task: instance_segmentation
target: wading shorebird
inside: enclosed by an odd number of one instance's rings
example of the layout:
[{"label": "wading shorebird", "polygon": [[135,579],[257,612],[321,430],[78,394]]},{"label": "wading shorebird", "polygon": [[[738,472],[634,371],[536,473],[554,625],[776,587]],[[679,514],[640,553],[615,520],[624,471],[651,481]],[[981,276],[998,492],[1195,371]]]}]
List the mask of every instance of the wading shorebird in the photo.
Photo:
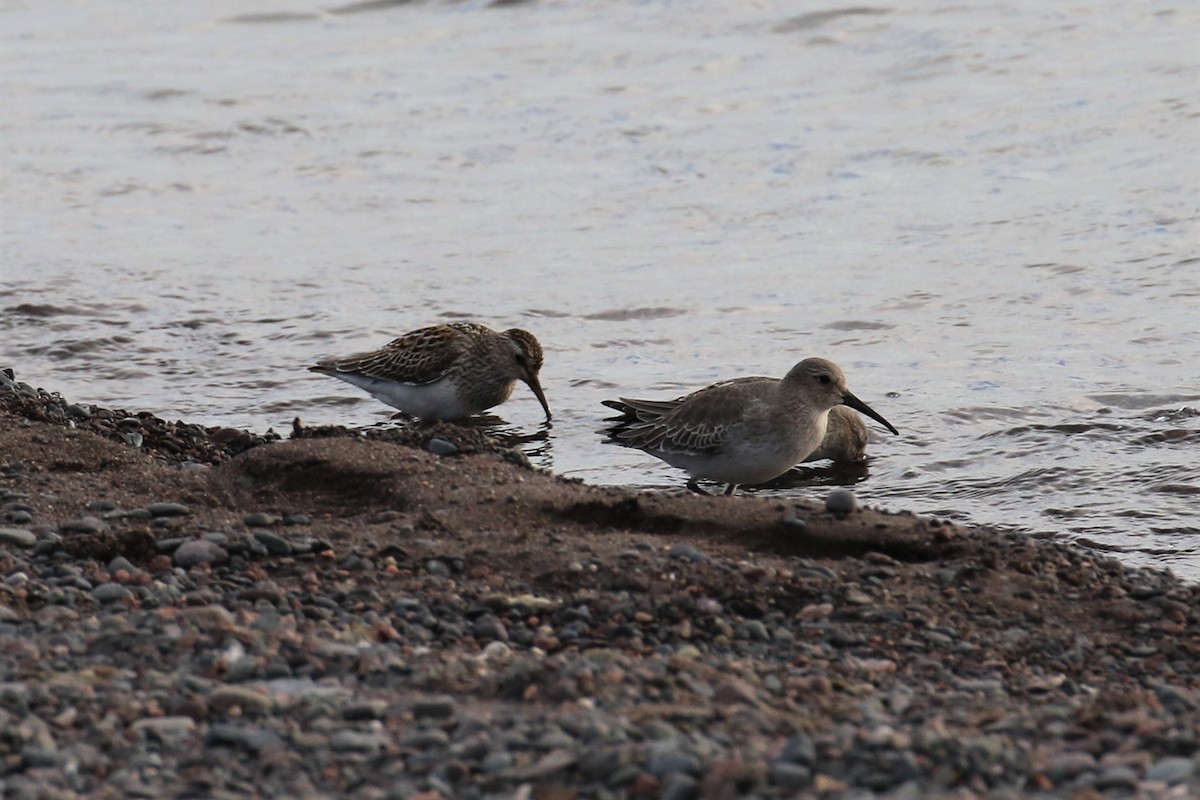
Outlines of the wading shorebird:
[{"label": "wading shorebird", "polygon": [[836,364],[821,358],[808,358],[795,365],[783,378],[750,377],[725,380],[674,400],[605,400],[602,404],[621,413],[604,432],[611,442],[645,452],[689,473],[688,488],[703,493],[695,480],[704,478],[728,484],[725,494],[732,495],[740,484],[762,483],[779,476],[817,451],[826,434],[830,409],[844,404],[880,422],[894,434],[899,433],[889,422],[850,392],[843,372]]},{"label": "wading shorebird", "polygon": [[547,422],[552,417],[538,378],[543,362],[543,351],[537,339],[526,330],[514,329],[498,332],[476,323],[457,322],[422,328],[405,334],[374,351],[320,361],[308,369],[348,382],[365,390],[384,403],[422,420],[458,420],[499,405],[509,398],[518,379],[527,384],[545,411]]}]

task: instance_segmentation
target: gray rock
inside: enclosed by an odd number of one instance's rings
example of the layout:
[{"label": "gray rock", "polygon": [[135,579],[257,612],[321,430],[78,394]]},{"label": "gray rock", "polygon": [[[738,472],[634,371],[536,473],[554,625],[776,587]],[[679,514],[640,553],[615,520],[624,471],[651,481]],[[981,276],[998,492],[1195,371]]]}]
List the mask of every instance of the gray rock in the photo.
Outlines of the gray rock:
[{"label": "gray rock", "polygon": [[802,787],[808,784],[812,778],[811,770],[800,764],[782,760],[772,762],[770,766],[770,775],[772,783],[789,789]]},{"label": "gray rock", "polygon": [[187,569],[200,564],[224,564],[228,559],[228,553],[224,548],[214,542],[204,539],[193,539],[185,542],[176,549],[173,555],[174,560],[177,566]]},{"label": "gray rock", "polygon": [[254,532],[254,538],[265,547],[266,551],[272,555],[279,556],[284,556],[291,555],[293,551],[292,545],[284,538],[276,534],[269,531],[260,530]]},{"label": "gray rock", "polygon": [[244,516],[242,520],[244,524],[250,527],[268,527],[279,523],[279,518],[271,514],[264,512],[254,512]]},{"label": "gray rock", "polygon": [[15,524],[26,524],[32,521],[32,514],[28,511],[19,509],[9,511],[6,515],[9,521]]},{"label": "gray rock", "polygon": [[127,559],[121,556],[117,556],[110,561],[108,565],[108,572],[113,573],[120,571],[133,572],[137,570]]},{"label": "gray rock", "polygon": [[195,731],[196,723],[192,718],[184,716],[171,716],[167,717],[146,718],[138,720],[132,724],[132,730],[140,736],[152,737],[160,741],[168,741],[181,738]]},{"label": "gray rock", "polygon": [[98,586],[91,591],[92,596],[96,601],[104,604],[122,601],[133,596],[128,588],[120,584],[109,582]]},{"label": "gray rock", "polygon": [[331,735],[329,743],[330,749],[336,752],[374,752],[383,748],[385,744],[384,740],[377,734],[347,729],[340,729]]},{"label": "gray rock", "polygon": [[414,704],[412,710],[413,716],[417,719],[429,718],[434,719],[449,719],[457,713],[457,703],[453,697],[447,695],[443,696],[433,697],[418,701]]},{"label": "gray rock", "polygon": [[1110,766],[1101,770],[1094,784],[1095,788],[1101,791],[1115,790],[1129,792],[1135,791],[1138,784],[1138,777],[1132,768],[1125,766]]},{"label": "gray rock", "polygon": [[695,756],[680,749],[673,743],[653,743],[647,748],[648,756],[645,766],[646,772],[658,778],[663,779],[675,773],[695,774],[700,770],[700,760]]},{"label": "gray rock", "polygon": [[170,502],[156,502],[148,505],[146,509],[153,517],[168,517],[185,516],[191,514],[190,508],[185,504]]},{"label": "gray rock", "polygon": [[684,774],[675,773],[665,781],[659,796],[660,800],[692,800],[697,797],[698,786],[694,779]]},{"label": "gray rock", "polygon": [[385,716],[387,705],[386,701],[380,700],[365,700],[345,707],[342,711],[342,719],[349,721],[357,721],[381,719]]},{"label": "gray rock", "polygon": [[805,734],[796,734],[788,739],[779,755],[779,760],[787,762],[810,766],[816,763],[817,755],[815,743],[812,738]]},{"label": "gray rock", "polygon": [[428,447],[429,452],[439,456],[445,456],[457,454],[460,451],[458,447],[452,443],[443,439],[434,437],[429,440]]},{"label": "gray rock", "polygon": [[8,606],[0,604],[0,623],[15,623],[20,621],[20,616]]},{"label": "gray rock", "polygon": [[13,528],[0,528],[0,545],[6,545],[24,548],[33,548],[37,542],[37,536],[28,530]]},{"label": "gray rock", "polygon": [[701,551],[692,545],[680,543],[671,547],[669,553],[669,557],[675,559],[681,559],[695,563],[705,561],[708,557]]},{"label": "gray rock", "polygon": [[830,492],[826,499],[825,505],[828,512],[841,516],[848,515],[857,509],[857,499],[853,492],[844,488],[839,488]]},{"label": "gray rock", "polygon": [[1081,773],[1096,768],[1096,758],[1089,753],[1077,751],[1067,751],[1053,755],[1046,763],[1046,773],[1049,778],[1057,783],[1072,778]]},{"label": "gray rock", "polygon": [[106,524],[98,518],[93,516],[84,516],[79,518],[65,521],[58,526],[60,531],[73,533],[94,534],[99,533],[106,529]]},{"label": "gray rock", "polygon": [[1148,766],[1145,772],[1145,779],[1149,781],[1158,781],[1171,785],[1181,784],[1191,779],[1196,772],[1196,765],[1190,758],[1175,756],[1169,756],[1158,760]]}]

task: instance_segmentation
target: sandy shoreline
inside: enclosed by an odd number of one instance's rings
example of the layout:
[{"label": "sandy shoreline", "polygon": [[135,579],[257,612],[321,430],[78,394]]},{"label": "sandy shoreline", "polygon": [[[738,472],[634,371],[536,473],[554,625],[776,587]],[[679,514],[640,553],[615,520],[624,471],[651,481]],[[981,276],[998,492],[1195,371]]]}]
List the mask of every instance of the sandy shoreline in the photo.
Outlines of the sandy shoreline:
[{"label": "sandy shoreline", "polygon": [[448,426],[373,441],[342,429],[297,430],[289,442],[71,403],[0,380],[0,784],[15,797],[530,797],[553,798],[896,797],[1200,797],[1200,588],[1076,547],[867,508],[839,519],[815,505],[752,497],[714,498],[591,487],[531,470],[474,431]]}]

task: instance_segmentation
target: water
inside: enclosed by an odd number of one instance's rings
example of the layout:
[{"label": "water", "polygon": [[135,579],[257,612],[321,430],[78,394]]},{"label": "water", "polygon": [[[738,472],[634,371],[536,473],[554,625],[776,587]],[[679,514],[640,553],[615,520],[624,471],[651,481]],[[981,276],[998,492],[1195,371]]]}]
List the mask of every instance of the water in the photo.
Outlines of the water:
[{"label": "water", "polygon": [[[70,0],[51,4],[0,3],[3,81],[0,271],[0,364],[71,399],[221,425],[285,429],[296,415],[311,423],[379,423],[389,411],[348,386],[303,371],[316,358],[374,347],[415,326],[458,317],[533,330],[548,348],[543,379],[556,422],[530,450],[542,466],[595,483],[679,487],[681,474],[640,453],[599,445],[600,399],[618,394],[672,396],[735,374],[779,375],[806,355],[831,357],[846,370],[853,390],[901,429],[899,438],[876,432],[869,471],[855,487],[865,502],[1088,541],[1134,563],[1161,565],[1200,580],[1200,265],[1197,190],[1200,180],[1200,60],[1193,45],[1200,7],[1182,2],[918,4],[800,10],[786,2],[362,3],[348,6],[234,2],[173,4]],[[512,427],[536,433],[541,410],[522,387],[500,413]],[[818,497],[830,476],[807,474],[774,492]]]}]

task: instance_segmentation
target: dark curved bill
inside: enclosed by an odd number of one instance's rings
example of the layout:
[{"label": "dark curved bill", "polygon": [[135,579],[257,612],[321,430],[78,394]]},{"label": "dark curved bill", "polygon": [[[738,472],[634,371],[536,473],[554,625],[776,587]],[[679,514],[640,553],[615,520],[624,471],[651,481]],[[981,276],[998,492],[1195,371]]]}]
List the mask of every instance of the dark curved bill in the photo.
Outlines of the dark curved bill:
[{"label": "dark curved bill", "polygon": [[883,425],[894,434],[898,435],[898,431],[883,417],[851,393],[847,392],[843,397],[843,404],[860,412],[877,421]]},{"label": "dark curved bill", "polygon": [[536,377],[531,377],[525,381],[537,398],[545,411],[547,421],[551,421],[551,413],[545,396],[539,381]]}]

